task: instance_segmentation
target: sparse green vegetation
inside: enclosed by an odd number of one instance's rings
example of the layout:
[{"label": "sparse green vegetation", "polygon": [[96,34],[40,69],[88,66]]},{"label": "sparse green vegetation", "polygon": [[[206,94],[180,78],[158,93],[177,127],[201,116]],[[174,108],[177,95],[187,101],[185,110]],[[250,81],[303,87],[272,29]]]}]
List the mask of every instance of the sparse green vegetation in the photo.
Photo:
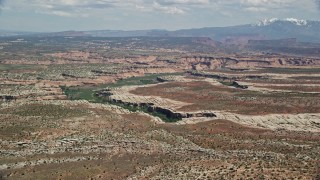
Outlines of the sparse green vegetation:
[{"label": "sparse green vegetation", "polygon": [[31,69],[36,69],[40,67],[41,66],[33,65],[23,65],[7,64],[0,64],[0,71],[5,71],[16,70]]},{"label": "sparse green vegetation", "polygon": [[178,75],[182,73],[173,73],[171,74],[165,73],[163,74],[148,74],[144,76],[138,77],[133,77],[125,79],[119,80],[115,83],[106,84],[102,84],[97,86],[89,86],[75,87],[71,87],[61,86],[61,87],[70,100],[87,100],[91,102],[101,102],[101,100],[94,95],[94,91],[108,87],[112,88],[126,86],[140,85],[155,84],[160,83],[157,81],[157,77],[161,76],[174,75]]},{"label": "sparse green vegetation", "polygon": [[94,91],[100,89],[107,87],[113,87],[111,88],[126,86],[140,85],[153,84],[160,83],[157,81],[157,77],[161,76],[174,75],[179,75],[182,73],[177,73],[169,74],[165,73],[167,74],[152,74],[141,77],[134,77],[117,81],[116,83],[97,86],[77,87],[69,87],[61,86],[61,87],[64,92],[68,97],[71,100],[88,100],[89,102],[100,103],[104,103],[116,105],[128,110],[132,112],[141,111],[160,118],[164,121],[167,122],[176,122],[180,120],[182,119],[168,117],[162,113],[156,111],[152,112],[148,111],[147,107],[141,107],[111,102],[106,99],[107,98],[99,97],[95,96]]},{"label": "sparse green vegetation", "polygon": [[34,116],[46,118],[55,119],[65,118],[69,117],[80,116],[86,115],[88,112],[84,110],[77,109],[73,109],[59,105],[54,105],[50,104],[46,105],[42,104],[31,104],[31,105],[19,107],[14,109],[4,109],[0,110],[0,114],[10,114],[22,116],[26,117],[30,116]]},{"label": "sparse green vegetation", "polygon": [[73,100],[86,100],[92,102],[98,102],[98,100],[96,96],[94,96],[94,90],[98,87],[89,87],[91,86],[83,87],[72,87],[60,86],[62,90],[63,90],[65,94],[68,98],[68,99]]},{"label": "sparse green vegetation", "polygon": [[101,86],[102,88],[105,87],[117,87],[128,86],[139,85],[156,84],[160,82],[158,80],[157,82],[157,77],[172,75],[180,75],[184,73],[163,73],[161,74],[146,74],[145,76],[137,77],[133,77],[125,79],[120,80],[115,83],[111,84],[108,84]]}]

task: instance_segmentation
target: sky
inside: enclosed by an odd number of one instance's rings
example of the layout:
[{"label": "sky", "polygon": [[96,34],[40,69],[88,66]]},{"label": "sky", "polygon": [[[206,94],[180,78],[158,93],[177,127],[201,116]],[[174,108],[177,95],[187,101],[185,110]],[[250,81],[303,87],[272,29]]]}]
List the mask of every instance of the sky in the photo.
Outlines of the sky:
[{"label": "sky", "polygon": [[276,18],[292,18],[314,20],[320,20],[320,0],[0,0],[0,30],[6,30],[44,32],[49,32],[75,30],[129,30],[160,29],[175,30],[179,29],[209,27],[217,27],[230,26],[244,24],[253,24],[263,19]]}]

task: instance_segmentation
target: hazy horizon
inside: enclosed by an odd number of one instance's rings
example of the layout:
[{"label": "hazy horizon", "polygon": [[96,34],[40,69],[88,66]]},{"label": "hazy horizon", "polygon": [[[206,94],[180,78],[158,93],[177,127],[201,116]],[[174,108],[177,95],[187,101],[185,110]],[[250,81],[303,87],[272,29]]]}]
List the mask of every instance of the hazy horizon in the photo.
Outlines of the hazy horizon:
[{"label": "hazy horizon", "polygon": [[234,0],[225,1],[219,0],[154,0],[150,1],[144,0],[87,0],[83,1],[77,0],[28,0],[0,0],[1,5],[0,26],[1,30],[40,32],[48,32],[67,31],[74,30],[78,31],[97,30],[138,30],[161,29],[172,30],[207,27],[222,27],[256,23],[261,19],[278,18],[282,19],[287,18],[292,18],[314,20],[319,20],[320,16],[320,5],[319,0],[307,0],[303,1],[293,0],[242,0],[238,1]]}]

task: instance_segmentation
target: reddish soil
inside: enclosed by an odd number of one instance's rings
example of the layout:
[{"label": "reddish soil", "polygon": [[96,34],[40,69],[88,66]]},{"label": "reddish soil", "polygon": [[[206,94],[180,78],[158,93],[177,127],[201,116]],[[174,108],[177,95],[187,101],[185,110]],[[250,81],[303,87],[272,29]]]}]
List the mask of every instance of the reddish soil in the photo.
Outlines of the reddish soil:
[{"label": "reddish soil", "polygon": [[294,85],[296,86],[275,86],[269,85],[271,86],[255,86],[257,87],[268,88],[278,90],[283,90],[294,91],[311,92],[318,92],[320,95],[320,87],[310,86]]},{"label": "reddish soil", "polygon": [[166,129],[171,132],[177,135],[183,136],[189,139],[195,143],[203,147],[210,148],[218,150],[236,150],[243,149],[270,151],[282,153],[292,153],[297,151],[301,151],[301,147],[294,147],[290,146],[275,144],[266,146],[267,143],[273,141],[278,142],[282,142],[286,141],[288,143],[297,144],[295,145],[304,144],[310,141],[310,145],[315,145],[311,142],[320,141],[320,133],[315,133],[303,132],[305,133],[290,131],[273,131],[264,129],[254,128],[249,127],[225,120],[216,120],[207,122],[189,125],[178,126],[167,124],[161,125]]},{"label": "reddish soil", "polygon": [[303,94],[277,93],[269,94],[227,87],[228,86],[215,86],[207,82],[201,81],[196,81],[192,82],[173,82],[161,84],[155,86],[138,88],[130,92],[137,95],[150,96],[156,96],[194,104],[185,106],[177,110],[186,111],[211,110],[221,110],[243,114],[258,115],[276,113],[284,114],[289,113],[315,113],[320,112],[320,104],[318,103],[319,95],[307,96]]}]

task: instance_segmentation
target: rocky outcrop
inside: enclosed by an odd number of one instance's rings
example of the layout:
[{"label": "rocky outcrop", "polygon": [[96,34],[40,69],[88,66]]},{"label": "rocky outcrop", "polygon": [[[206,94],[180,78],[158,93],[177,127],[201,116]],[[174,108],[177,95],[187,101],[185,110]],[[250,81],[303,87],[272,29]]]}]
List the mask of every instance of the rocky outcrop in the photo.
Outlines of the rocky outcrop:
[{"label": "rocky outcrop", "polygon": [[[193,112],[181,112],[173,110],[178,108],[172,108],[175,106],[179,106],[179,102],[171,101],[173,100],[158,99],[155,97],[140,97],[140,96],[129,93],[129,91],[133,88],[126,87],[122,87],[124,88],[112,89],[105,89],[100,91],[96,93],[97,96],[104,97],[108,97],[109,102],[123,106],[140,107],[145,109],[149,112],[154,112],[159,113],[164,115],[168,118],[170,119],[181,120],[186,118],[203,117],[215,117],[217,116],[213,112],[209,111]],[[172,107],[168,106],[170,103]]]},{"label": "rocky outcrop", "polygon": [[[189,71],[187,72],[194,76],[201,77],[211,78],[216,79],[223,80],[227,80],[231,79],[231,77],[214,74],[211,74],[203,73],[195,71]],[[233,79],[239,79],[239,77],[233,77]]]},{"label": "rocky outcrop", "polygon": [[15,100],[18,98],[15,96],[2,95],[2,97],[0,94],[0,99],[2,99],[2,101],[6,102]]},{"label": "rocky outcrop", "polygon": [[202,71],[187,71],[188,74],[199,77],[211,78],[223,81],[231,81],[247,79],[267,79],[268,77],[263,75],[253,74],[236,74],[218,73],[220,74],[208,72]]},{"label": "rocky outcrop", "polygon": [[161,113],[165,115],[169,118],[181,119],[185,118],[200,117],[216,117],[216,115],[214,113],[210,112],[176,112],[172,110],[166,108],[160,107],[149,106],[148,109],[148,111],[152,112],[156,111],[155,112]]}]

